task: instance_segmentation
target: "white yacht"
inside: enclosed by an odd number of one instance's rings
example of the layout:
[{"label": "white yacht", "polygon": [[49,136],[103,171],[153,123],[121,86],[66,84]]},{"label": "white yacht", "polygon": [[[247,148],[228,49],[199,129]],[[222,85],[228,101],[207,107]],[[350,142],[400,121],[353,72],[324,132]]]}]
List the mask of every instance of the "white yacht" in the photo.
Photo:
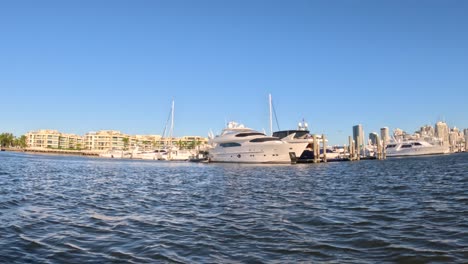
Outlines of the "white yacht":
[{"label": "white yacht", "polygon": [[137,159],[152,160],[165,160],[167,155],[167,150],[163,149],[154,149],[156,150],[138,152],[135,154],[134,154],[133,158]]},{"label": "white yacht", "polygon": [[449,147],[437,144],[432,144],[423,140],[412,140],[408,141],[397,142],[391,143],[386,146],[386,157],[410,156],[429,155],[441,154],[445,154],[449,153]]},{"label": "white yacht", "polygon": [[164,160],[177,161],[187,161],[196,154],[195,151],[173,147],[171,150],[166,153],[163,157]]},{"label": "white yacht", "polygon": [[224,162],[247,163],[295,163],[297,159],[295,153],[299,153],[306,148],[307,143],[297,144],[293,144],[283,141],[276,137],[269,137],[264,134],[244,126],[235,122],[229,122],[227,127],[222,131],[221,135],[210,139],[213,148],[209,150],[209,162]]},{"label": "white yacht", "polygon": [[131,152],[120,150],[109,150],[105,152],[99,154],[99,157],[108,158],[120,159],[127,158],[131,158],[132,154]]}]

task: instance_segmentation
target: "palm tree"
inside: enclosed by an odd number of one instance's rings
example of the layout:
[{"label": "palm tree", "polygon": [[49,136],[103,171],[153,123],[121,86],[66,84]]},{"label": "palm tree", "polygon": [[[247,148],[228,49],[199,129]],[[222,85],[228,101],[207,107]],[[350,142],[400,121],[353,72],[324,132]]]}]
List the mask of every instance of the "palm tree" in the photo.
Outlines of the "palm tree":
[{"label": "palm tree", "polygon": [[129,140],[129,139],[130,138],[126,137],[122,139],[124,146],[124,150],[128,150]]},{"label": "palm tree", "polygon": [[13,145],[14,143],[14,138],[13,134],[9,133],[4,133],[0,134],[0,146],[3,147],[9,147]]}]

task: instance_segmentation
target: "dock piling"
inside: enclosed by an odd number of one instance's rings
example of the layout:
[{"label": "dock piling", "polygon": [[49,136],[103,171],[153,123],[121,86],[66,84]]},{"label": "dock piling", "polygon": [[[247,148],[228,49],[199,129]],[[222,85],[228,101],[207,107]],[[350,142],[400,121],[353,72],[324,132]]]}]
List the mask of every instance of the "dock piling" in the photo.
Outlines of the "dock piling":
[{"label": "dock piling", "polygon": [[351,136],[348,137],[349,143],[349,158],[351,161],[354,160],[354,142]]},{"label": "dock piling", "polygon": [[319,149],[319,144],[318,140],[317,135],[314,134],[313,137],[313,148],[314,156],[313,161],[314,163],[318,163],[319,161],[320,156]]},{"label": "dock piling", "polygon": [[326,141],[326,137],[323,133],[322,135],[322,139],[323,151],[323,162],[327,162],[327,153],[326,155],[327,151],[326,153],[327,146]]}]

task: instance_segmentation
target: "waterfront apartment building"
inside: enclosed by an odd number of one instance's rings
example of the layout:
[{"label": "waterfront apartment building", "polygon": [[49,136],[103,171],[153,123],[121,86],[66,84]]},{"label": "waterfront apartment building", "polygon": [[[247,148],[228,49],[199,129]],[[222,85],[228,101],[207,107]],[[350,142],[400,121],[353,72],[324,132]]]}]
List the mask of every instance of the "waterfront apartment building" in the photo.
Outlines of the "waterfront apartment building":
[{"label": "waterfront apartment building", "polygon": [[145,151],[154,149],[159,147],[157,143],[161,141],[161,135],[136,135],[130,137],[130,144],[133,149],[136,146],[138,146],[139,150],[143,150]]},{"label": "waterfront apartment building", "polygon": [[27,142],[27,146],[31,148],[53,148],[58,149],[59,147],[59,141],[60,135],[61,133],[56,130],[52,130],[42,129],[44,130],[33,131],[26,133]]},{"label": "waterfront apartment building", "polygon": [[196,148],[200,146],[206,146],[204,145],[208,144],[208,139],[203,137],[197,136],[186,136],[179,138],[179,142],[183,142],[183,145],[187,148]]},{"label": "waterfront apartment building", "polygon": [[64,149],[74,149],[79,150],[84,148],[84,144],[83,137],[78,135],[72,134],[67,134],[61,133],[60,137],[59,138],[59,148]]},{"label": "waterfront apartment building", "polygon": [[26,133],[27,143],[28,148],[40,148],[63,149],[80,149],[83,145],[83,139],[81,136],[73,134],[67,134],[61,133],[56,130],[52,130],[42,129],[44,130],[33,131]]},{"label": "waterfront apartment building", "polygon": [[85,149],[90,150],[104,151],[109,150],[122,150],[130,148],[130,136],[127,135],[115,130],[102,130],[100,131],[87,133],[84,137],[85,145]]},{"label": "waterfront apartment building", "polygon": [[95,132],[90,132],[82,136],[62,133],[56,130],[45,130],[31,131],[26,134],[27,140],[27,146],[30,148],[70,149],[96,151],[101,152],[111,150],[150,150],[172,145],[181,148],[196,148],[200,146],[205,146],[208,142],[207,138],[196,136],[186,136],[178,138],[174,137],[170,138],[163,138],[159,135],[128,135],[115,130],[102,130]]}]

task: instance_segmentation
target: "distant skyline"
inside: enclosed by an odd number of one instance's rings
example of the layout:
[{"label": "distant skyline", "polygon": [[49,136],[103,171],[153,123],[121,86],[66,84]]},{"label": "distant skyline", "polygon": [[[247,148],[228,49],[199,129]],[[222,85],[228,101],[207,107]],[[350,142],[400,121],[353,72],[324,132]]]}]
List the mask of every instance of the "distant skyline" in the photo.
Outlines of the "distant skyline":
[{"label": "distant skyline", "polygon": [[115,129],[130,134],[162,134],[171,106],[171,100],[175,100],[175,136],[194,135],[207,136],[209,129],[219,133],[227,121],[237,121],[257,130],[269,132],[268,93],[272,94],[280,129],[294,129],[304,117],[312,133],[325,133],[331,144],[346,144],[354,125],[362,124],[366,137],[371,132],[379,132],[381,127],[400,128],[411,133],[425,125],[433,125],[440,120],[446,121],[450,127],[468,128],[468,1],[179,1],[3,1],[0,5],[0,84],[2,117],[0,121],[0,132],[11,132],[18,136],[32,130],[53,129],[66,133],[84,134],[90,131]]}]

